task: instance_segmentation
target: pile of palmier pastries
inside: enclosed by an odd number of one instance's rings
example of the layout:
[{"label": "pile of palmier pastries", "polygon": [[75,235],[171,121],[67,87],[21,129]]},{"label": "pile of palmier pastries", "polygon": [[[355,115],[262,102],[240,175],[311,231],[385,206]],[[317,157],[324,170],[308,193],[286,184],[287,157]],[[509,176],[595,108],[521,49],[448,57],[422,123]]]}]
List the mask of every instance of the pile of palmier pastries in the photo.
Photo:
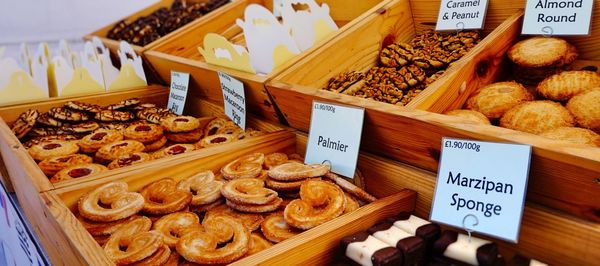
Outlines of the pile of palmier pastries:
[{"label": "pile of palmier pastries", "polygon": [[[600,148],[600,76],[596,71],[582,70],[572,70],[572,64],[577,57],[577,49],[566,41],[558,38],[540,37],[534,37],[516,43],[508,52],[509,59],[514,63],[516,71],[514,77],[518,81],[508,81],[494,83],[479,89],[468,99],[464,107],[467,110],[455,110],[447,112],[446,114],[465,118],[475,123],[486,124],[494,123],[500,126],[539,135],[551,139]],[[526,84],[535,86],[527,88]]]},{"label": "pile of palmier pastries", "polygon": [[273,245],[360,207],[361,203],[373,202],[375,198],[346,180],[330,172],[327,164],[304,165],[298,155],[253,153],[239,158],[222,167],[219,176],[210,171],[203,171],[177,181],[170,178],[161,179],[145,186],[138,192],[129,192],[127,182],[113,182],[98,187],[79,198],[77,216],[81,223],[103,248],[109,258],[118,265],[136,264],[175,265],[179,263],[226,264],[256,253]]},{"label": "pile of palmier pastries", "polygon": [[114,169],[168,156],[180,154],[202,148],[208,147],[264,134],[260,131],[251,129],[243,130],[232,122],[223,118],[207,117],[198,118],[190,116],[180,116],[165,108],[158,108],[154,104],[144,103],[134,98],[103,107],[82,102],[72,101],[61,107],[55,107],[44,113],[31,109],[21,114],[12,125],[12,131],[24,144],[32,158],[36,160],[41,169],[53,183],[75,178],[80,178],[110,169]]}]

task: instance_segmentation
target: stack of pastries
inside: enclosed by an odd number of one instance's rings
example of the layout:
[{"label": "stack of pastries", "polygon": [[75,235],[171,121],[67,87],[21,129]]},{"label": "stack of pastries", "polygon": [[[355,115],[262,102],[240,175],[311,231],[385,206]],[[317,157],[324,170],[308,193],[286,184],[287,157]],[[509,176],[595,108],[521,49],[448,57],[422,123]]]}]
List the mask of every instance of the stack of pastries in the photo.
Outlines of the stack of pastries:
[{"label": "stack of pastries", "polygon": [[503,127],[539,135],[551,139],[587,146],[600,147],[600,75],[596,72],[585,70],[571,70],[571,65],[577,57],[577,51],[575,47],[564,40],[556,38],[534,37],[516,43],[508,52],[509,59],[515,64],[516,73],[514,79],[522,82],[513,81],[497,82],[478,89],[467,101],[463,110],[453,110],[446,113],[448,115],[461,117],[474,123],[483,124],[496,124]]},{"label": "stack of pastries", "polygon": [[222,118],[182,116],[176,114],[165,108],[158,108],[153,104],[141,103],[139,99],[129,99],[103,107],[87,103],[72,101],[61,107],[55,107],[44,113],[31,109],[21,114],[17,120],[12,123],[12,131],[24,144],[32,158],[36,160],[41,169],[53,183],[87,176],[110,169],[119,168],[156,159],[264,134],[263,132],[249,128],[244,131],[231,121]]},{"label": "stack of pastries", "polygon": [[226,264],[255,253],[360,207],[360,203],[366,203],[376,200],[371,195],[329,171],[329,166],[320,164],[306,165],[300,162],[301,158],[297,155],[253,153],[239,158],[222,167],[219,176],[210,171],[203,171],[178,181],[170,178],[161,179],[145,186],[138,192],[129,192],[127,182],[112,182],[99,187],[80,197],[77,216],[81,223],[103,248],[109,258],[118,265],[138,264],[173,265],[184,263],[213,264]]}]

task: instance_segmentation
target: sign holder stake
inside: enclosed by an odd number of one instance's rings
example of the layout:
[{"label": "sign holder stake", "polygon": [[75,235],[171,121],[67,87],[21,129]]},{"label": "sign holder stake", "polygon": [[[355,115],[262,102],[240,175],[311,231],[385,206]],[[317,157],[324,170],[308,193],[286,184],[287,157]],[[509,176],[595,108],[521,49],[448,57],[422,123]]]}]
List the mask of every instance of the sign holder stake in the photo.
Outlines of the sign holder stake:
[{"label": "sign holder stake", "polygon": [[466,226],[466,222],[467,218],[472,217],[476,220],[475,221],[472,225],[474,227],[478,225],[479,221],[477,217],[473,214],[468,214],[463,218],[462,223],[462,225],[463,229],[467,232],[468,236],[468,242],[471,243],[471,238],[472,232],[476,231],[472,229],[470,229]]}]

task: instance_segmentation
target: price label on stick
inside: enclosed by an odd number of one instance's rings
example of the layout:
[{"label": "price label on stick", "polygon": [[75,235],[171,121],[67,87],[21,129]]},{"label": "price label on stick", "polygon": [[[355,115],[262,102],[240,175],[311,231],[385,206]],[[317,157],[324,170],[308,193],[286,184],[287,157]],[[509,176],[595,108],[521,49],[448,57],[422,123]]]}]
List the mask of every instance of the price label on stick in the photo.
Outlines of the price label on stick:
[{"label": "price label on stick", "polygon": [[189,73],[185,73],[173,71],[171,71],[171,80],[169,97],[167,107],[178,115],[182,115],[184,110],[187,93],[189,85]]},{"label": "price label on stick", "polygon": [[516,243],[518,239],[528,178],[531,152],[531,146],[525,145],[486,142],[444,138],[442,142],[442,151],[430,220],[496,237]]},{"label": "price label on stick", "polygon": [[594,0],[527,0],[522,30],[522,34],[533,35],[544,35],[548,36],[557,35],[589,35],[590,31],[590,25]]},{"label": "price label on stick", "polygon": [[223,91],[224,107],[225,114],[235,123],[245,131],[246,117],[246,106],[245,99],[244,86],[242,82],[222,72],[218,72],[222,90]]},{"label": "price label on stick", "polygon": [[305,163],[309,164],[322,163],[330,163],[332,171],[341,175],[352,178],[355,172],[362,133],[362,129],[364,116],[364,108],[360,108],[313,101],[310,128]]},{"label": "price label on stick", "polygon": [[436,26],[437,31],[460,30],[483,29],[485,17],[487,11],[488,1],[486,0],[442,0],[441,3]]}]

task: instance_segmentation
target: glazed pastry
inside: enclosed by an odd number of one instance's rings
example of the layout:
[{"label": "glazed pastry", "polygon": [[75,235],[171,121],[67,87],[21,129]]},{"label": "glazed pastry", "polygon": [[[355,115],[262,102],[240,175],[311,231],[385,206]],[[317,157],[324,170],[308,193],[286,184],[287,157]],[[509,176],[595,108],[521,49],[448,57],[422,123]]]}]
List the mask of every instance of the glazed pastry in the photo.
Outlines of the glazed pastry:
[{"label": "glazed pastry", "polygon": [[232,180],[224,184],[221,189],[221,193],[228,201],[239,204],[255,204],[257,205],[266,204],[276,199],[278,195],[277,192],[270,189],[264,188],[264,181],[259,179],[251,178],[242,178],[238,179]]},{"label": "glazed pastry", "polygon": [[571,127],[575,125],[575,120],[569,111],[559,103],[548,101],[532,101],[530,102],[526,102],[516,106],[506,112],[500,121],[500,126],[521,131],[537,134],[559,127]]},{"label": "glazed pastry", "polygon": [[163,137],[158,140],[154,142],[143,144],[145,145],[145,149],[144,152],[152,152],[157,151],[164,147],[165,146],[167,142],[167,138],[163,135]]},{"label": "glazed pastry", "polygon": [[49,177],[53,176],[58,172],[63,169],[74,165],[83,164],[87,164],[92,163],[93,159],[87,155],[79,154],[72,154],[70,155],[58,156],[49,158],[41,161],[38,165],[45,175]]},{"label": "glazed pastry", "polygon": [[168,131],[177,133],[182,132],[190,132],[200,127],[199,120],[194,117],[188,116],[175,116],[166,118],[161,121],[161,125]]},{"label": "glazed pastry", "polygon": [[163,137],[163,127],[153,124],[139,124],[137,125],[133,125],[126,128],[124,134],[125,139],[129,139],[134,140],[141,142],[145,144],[155,142],[159,140]]},{"label": "glazed pastry", "polygon": [[434,243],[433,250],[433,254],[440,260],[449,263],[457,263],[460,265],[495,265],[499,259],[498,249],[495,243],[489,241],[474,237],[469,238],[467,235],[461,234],[451,231],[445,231],[438,240]]},{"label": "glazed pastry", "polygon": [[134,119],[134,115],[132,113],[123,111],[107,110],[103,110],[95,114],[95,119],[101,121],[108,122],[119,121],[123,122],[124,121],[128,121]]},{"label": "glazed pastry", "polygon": [[89,164],[79,164],[67,167],[61,170],[49,179],[51,183],[55,183],[67,180],[86,177],[92,175],[108,170],[105,166],[98,164],[87,163]]},{"label": "glazed pastry", "polygon": [[67,125],[67,123],[63,122],[52,117],[46,113],[42,113],[44,114],[41,114],[37,117],[36,122],[47,126],[55,127],[59,127]]},{"label": "glazed pastry", "polygon": [[207,211],[204,216],[204,220],[209,220],[215,217],[224,216],[241,221],[244,226],[250,231],[255,231],[259,229],[264,219],[261,214],[240,212],[230,208],[226,205],[222,204],[211,209]]},{"label": "glazed pastry", "polygon": [[249,244],[248,252],[247,252],[246,256],[249,256],[255,254],[272,246],[273,244],[264,238],[261,234],[257,233],[251,233]]},{"label": "glazed pastry", "polygon": [[20,139],[24,137],[34,126],[38,117],[39,117],[39,111],[30,109],[19,115],[19,117],[13,124],[11,128],[12,132]]},{"label": "glazed pastry", "polygon": [[108,110],[118,110],[127,108],[131,108],[136,106],[141,103],[140,99],[136,98],[129,98],[131,99],[126,99],[119,102],[115,104],[108,105],[106,108]]},{"label": "glazed pastry", "polygon": [[[89,192],[80,199],[78,203],[78,209],[81,216],[92,221],[101,222],[108,222],[115,221],[129,217],[139,212],[144,207],[144,198],[140,193],[134,192],[129,192],[127,183],[123,182],[112,182],[101,186]],[[99,205],[101,201],[103,205]]]},{"label": "glazed pastry", "polygon": [[177,143],[194,143],[199,141],[203,137],[203,133],[201,129],[197,127],[197,129],[187,132],[178,133],[174,133],[170,132],[165,134],[166,138],[171,141]]},{"label": "glazed pastry", "polygon": [[294,236],[302,232],[301,230],[295,228],[290,226],[286,223],[282,212],[278,212],[267,216],[261,224],[261,230],[266,238],[270,241],[277,243],[281,242]]},{"label": "glazed pastry", "polygon": [[244,156],[243,156],[231,162],[226,165],[221,169],[221,173],[225,179],[231,180],[241,178],[254,178],[258,176],[262,171],[262,165],[264,161],[264,154],[260,153],[256,153]]},{"label": "glazed pastry", "polygon": [[393,224],[389,222],[383,222],[368,229],[368,232],[374,237],[389,245],[396,247],[397,249],[401,251],[404,259],[402,265],[424,265],[425,247],[426,249],[425,242],[420,238],[408,233],[397,227],[393,226]]},{"label": "glazed pastry", "polygon": [[293,181],[322,176],[329,172],[330,168],[328,165],[319,164],[307,165],[301,163],[293,162],[288,162],[277,166],[269,170],[268,174],[271,179],[282,181]]},{"label": "glazed pastry", "polygon": [[100,162],[107,164],[117,159],[122,156],[138,152],[144,152],[145,146],[140,142],[132,140],[123,140],[108,144],[103,146],[97,151],[95,155],[95,159]]},{"label": "glazed pastry", "polygon": [[85,121],[89,120],[90,118],[86,113],[75,111],[62,107],[53,107],[55,108],[51,108],[48,112],[48,115],[54,118],[59,120],[76,122]]},{"label": "glazed pastry", "polygon": [[221,134],[238,135],[244,131],[232,121],[228,121],[216,131],[216,134]]},{"label": "glazed pastry", "polygon": [[102,108],[100,106],[93,104],[86,103],[78,101],[70,101],[65,104],[65,107],[72,109],[72,110],[86,112],[96,113],[100,112]]},{"label": "glazed pastry", "polygon": [[345,257],[355,262],[360,265],[367,266],[374,266],[403,265],[403,258],[402,254],[399,250],[372,236],[365,232],[360,232],[344,238],[340,241],[342,251]]},{"label": "glazed pastry", "polygon": [[540,83],[538,85],[536,89],[541,96],[547,99],[555,101],[567,101],[574,96],[580,93],[600,86],[600,75],[591,71],[565,71],[558,74],[553,75],[545,79]]},{"label": "glazed pastry", "polygon": [[179,237],[186,230],[192,228],[201,228],[200,220],[197,215],[191,212],[179,212],[166,215],[157,220],[153,225],[152,229],[160,232],[163,236],[164,243],[168,245],[170,248],[174,249],[179,239],[178,235]]},{"label": "glazed pastry", "polygon": [[123,139],[123,135],[118,131],[114,130],[110,130],[100,129],[95,132],[85,136],[78,143],[80,150],[84,153],[94,153],[103,146]]},{"label": "glazed pastry", "polygon": [[238,140],[236,135],[224,134],[216,134],[214,135],[208,136],[201,139],[196,145],[199,148],[205,148],[230,142],[232,142]]},{"label": "glazed pastry", "polygon": [[556,140],[566,141],[574,144],[578,144],[590,146],[595,147],[600,147],[600,135],[588,129],[573,127],[561,127],[553,129],[541,133],[540,136]]},{"label": "glazed pastry", "polygon": [[23,146],[28,149],[32,147],[34,145],[42,143],[56,140],[65,141],[78,140],[78,137],[74,135],[51,135],[47,136],[44,136],[33,138],[24,143]]},{"label": "glazed pastry", "polygon": [[287,162],[288,161],[288,157],[286,154],[282,153],[272,153],[267,155],[266,155],[264,160],[264,164],[267,169],[271,169],[276,166],[280,165]]},{"label": "glazed pastry", "polygon": [[194,206],[210,204],[217,201],[221,198],[221,192],[220,190],[223,185],[223,181],[215,180],[215,177],[212,171],[204,171],[184,179],[180,180],[177,185],[177,189],[185,191],[191,192],[193,196],[190,204]]},{"label": "glazed pastry", "polygon": [[176,183],[173,179],[165,178],[145,186],[140,192],[144,199],[143,212],[153,215],[162,215],[176,212],[186,208],[192,199],[192,194],[189,192],[183,191],[176,188]]},{"label": "glazed pastry", "polygon": [[52,140],[54,141],[43,142],[39,144],[34,145],[28,149],[29,154],[31,155],[34,160],[40,161],[54,157],[70,155],[75,154],[79,151],[79,147],[74,142],[69,141]]},{"label": "glazed pastry", "polygon": [[600,134],[600,88],[596,88],[581,93],[573,97],[567,104],[567,109],[572,113],[576,120],[577,124],[581,127],[589,129],[594,131]]},{"label": "glazed pastry", "polygon": [[217,131],[227,123],[227,120],[222,118],[215,118],[207,124],[204,130],[204,135],[205,137],[213,135],[217,133]]},{"label": "glazed pastry", "polygon": [[343,191],[337,186],[328,182],[316,180],[310,180],[301,185],[300,192],[301,199],[294,200],[287,205],[284,211],[284,217],[286,222],[291,226],[301,229],[306,230],[314,227],[331,220],[339,216],[344,212],[346,201]]},{"label": "glazed pastry", "polygon": [[113,161],[109,164],[108,165],[108,169],[115,169],[124,167],[141,163],[151,160],[151,156],[146,153],[142,152],[134,152],[134,153],[123,155],[119,157]]},{"label": "glazed pastry", "polygon": [[460,110],[456,109],[458,110],[452,110],[445,113],[444,114],[446,115],[463,118],[465,120],[466,120],[471,123],[476,124],[487,125],[491,125],[491,124],[488,118],[480,112],[472,110]]},{"label": "glazed pastry", "polygon": [[466,101],[466,109],[477,111],[483,114],[489,119],[499,119],[506,111],[523,102],[531,101],[535,98],[527,90],[527,89],[520,84],[515,82],[499,82],[491,84],[480,89]]},{"label": "glazed pastry", "polygon": [[188,152],[195,150],[195,149],[194,145],[190,144],[176,144],[165,148],[153,154],[154,159],[157,159],[162,158],[168,156],[176,155]]}]

